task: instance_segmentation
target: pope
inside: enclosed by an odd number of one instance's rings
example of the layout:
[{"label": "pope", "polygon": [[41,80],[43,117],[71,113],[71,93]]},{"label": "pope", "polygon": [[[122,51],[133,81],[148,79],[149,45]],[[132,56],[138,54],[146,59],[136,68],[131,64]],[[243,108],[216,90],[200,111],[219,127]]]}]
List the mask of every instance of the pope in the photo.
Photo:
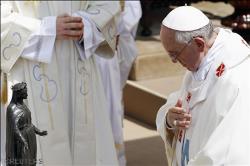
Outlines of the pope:
[{"label": "pope", "polygon": [[168,161],[168,165],[179,165],[183,166],[188,165],[250,165],[250,160],[249,156],[250,148],[250,123],[249,119],[250,111],[250,105],[249,101],[250,93],[250,79],[249,75],[250,67],[250,47],[242,37],[228,29],[220,28],[214,28],[211,21],[199,10],[190,6],[181,6],[171,11],[163,20],[160,35],[162,43],[173,63],[179,63],[187,69],[183,82],[179,90],[169,95],[166,104],[162,106],[158,112],[156,120],[157,129],[161,136],[165,144]]}]

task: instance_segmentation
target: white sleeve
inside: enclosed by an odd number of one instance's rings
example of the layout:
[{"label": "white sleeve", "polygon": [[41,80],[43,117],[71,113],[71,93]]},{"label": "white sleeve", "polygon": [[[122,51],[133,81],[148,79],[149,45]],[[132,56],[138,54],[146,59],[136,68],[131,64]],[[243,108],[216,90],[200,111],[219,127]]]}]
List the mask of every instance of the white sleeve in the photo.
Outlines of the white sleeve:
[{"label": "white sleeve", "polygon": [[168,103],[167,103],[163,105],[159,110],[157,114],[156,121],[157,130],[160,135],[165,143],[166,143],[166,115],[168,111],[169,107],[168,108]]},{"label": "white sleeve", "polygon": [[48,16],[50,17],[46,17],[41,20],[41,24],[39,29],[32,33],[27,42],[23,51],[21,55],[21,57],[31,60],[47,63],[50,63],[53,54],[53,50],[55,42],[56,36],[56,16]]},{"label": "white sleeve", "polygon": [[96,26],[96,25],[88,16],[89,14],[85,12],[81,11],[78,11],[78,12],[73,15],[76,15],[82,17],[84,26],[84,30],[82,39],[78,42],[75,42],[79,53],[81,58],[83,59],[87,58],[87,59],[92,55],[93,55],[100,43],[104,41],[105,40],[102,34],[98,29]]},{"label": "white sleeve", "polygon": [[129,32],[133,32],[135,28],[136,30],[137,28],[137,26],[140,19],[142,15],[142,11],[140,1],[125,1],[125,6],[123,14],[123,17],[124,25]]},{"label": "white sleeve", "polygon": [[160,135],[165,143],[168,143],[170,146],[172,141],[167,138],[169,134],[167,132],[166,127],[167,129],[166,122],[166,115],[169,109],[174,106],[177,102],[178,99],[180,95],[180,90],[169,95],[168,99],[167,100],[166,104],[163,105],[159,110],[157,114],[156,121],[157,130]]}]

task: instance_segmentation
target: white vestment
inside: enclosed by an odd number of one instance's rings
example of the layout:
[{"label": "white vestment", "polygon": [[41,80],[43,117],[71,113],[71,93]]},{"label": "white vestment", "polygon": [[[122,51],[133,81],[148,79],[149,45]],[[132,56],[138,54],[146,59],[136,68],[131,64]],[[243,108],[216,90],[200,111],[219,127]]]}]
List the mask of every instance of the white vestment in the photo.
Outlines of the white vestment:
[{"label": "white vestment", "polygon": [[[101,81],[99,72],[96,66],[93,54],[101,52],[104,57],[113,57],[115,49],[116,29],[115,17],[119,13],[119,2],[99,1],[21,1],[17,2],[7,2],[1,5],[1,10],[5,12],[1,14],[1,71],[8,74],[8,102],[12,94],[10,87],[17,82],[26,81],[28,90],[28,97],[27,104],[32,113],[32,121],[38,128],[48,131],[48,135],[44,137],[37,137],[38,147],[38,153],[37,160],[43,165],[118,165],[113,141],[112,132],[107,110],[107,105],[104,94],[104,90]],[[83,42],[79,43],[67,40],[55,40],[56,34],[56,16],[60,15],[66,13],[82,17],[84,25],[84,35]],[[7,105],[1,105],[1,125],[1,164],[5,166],[5,151],[4,147],[5,137],[5,113]],[[97,33],[101,34],[104,39],[99,41]]]},{"label": "white vestment", "polygon": [[[217,37],[213,45],[209,50],[206,57],[215,57],[202,68],[208,72],[200,74],[206,76],[200,80],[195,79],[198,73],[187,72],[182,85],[181,90],[170,95],[166,104],[160,108],[156,118],[157,129],[165,143],[167,156],[169,166],[170,164],[182,166],[189,165],[250,165],[250,123],[249,119],[250,113],[250,79],[249,75],[250,69],[250,48],[240,36],[228,30],[220,29]],[[173,107],[177,102],[179,97],[183,102],[182,107],[191,113],[192,118],[190,127],[185,131],[175,131],[175,137],[171,139],[171,135],[166,129],[166,114],[169,108]]]},{"label": "white vestment", "polygon": [[122,96],[122,90],[125,84],[132,64],[136,56],[137,52],[134,37],[137,29],[137,25],[141,16],[141,12],[140,1],[125,1],[124,10],[121,15],[118,25],[118,31],[119,39],[117,49],[117,55],[109,59],[102,58],[102,56],[96,56],[98,66],[99,66],[102,79],[105,90],[108,103],[110,120],[111,120],[112,129],[118,157],[119,163],[120,166],[126,166],[125,148],[124,150],[122,123],[123,119]]},{"label": "white vestment", "polygon": [[137,51],[135,40],[136,33],[139,21],[142,15],[142,11],[140,1],[130,1],[126,0],[125,3],[124,10],[121,14],[121,18],[119,23],[118,26],[119,42],[117,49],[119,60],[121,83],[121,90],[123,89],[126,83],[132,65],[136,57],[138,52]]}]

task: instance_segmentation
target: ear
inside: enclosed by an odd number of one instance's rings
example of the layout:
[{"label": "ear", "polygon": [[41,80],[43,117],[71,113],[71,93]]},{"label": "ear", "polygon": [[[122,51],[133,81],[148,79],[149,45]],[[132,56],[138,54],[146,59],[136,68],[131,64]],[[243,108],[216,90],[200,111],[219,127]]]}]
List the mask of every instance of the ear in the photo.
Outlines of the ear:
[{"label": "ear", "polygon": [[200,52],[204,51],[205,47],[205,40],[201,37],[196,37],[193,39],[196,44],[198,49]]}]

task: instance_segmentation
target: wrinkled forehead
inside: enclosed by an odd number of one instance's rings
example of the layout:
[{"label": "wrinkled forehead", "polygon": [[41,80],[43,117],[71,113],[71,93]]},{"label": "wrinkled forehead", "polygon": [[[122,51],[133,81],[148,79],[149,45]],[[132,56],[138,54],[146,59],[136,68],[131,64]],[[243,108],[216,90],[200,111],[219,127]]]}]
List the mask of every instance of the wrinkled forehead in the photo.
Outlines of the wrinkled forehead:
[{"label": "wrinkled forehead", "polygon": [[175,35],[175,31],[171,29],[166,27],[167,26],[162,25],[161,27],[160,36],[161,40],[164,45],[166,44],[167,45],[171,45],[176,43]]}]

